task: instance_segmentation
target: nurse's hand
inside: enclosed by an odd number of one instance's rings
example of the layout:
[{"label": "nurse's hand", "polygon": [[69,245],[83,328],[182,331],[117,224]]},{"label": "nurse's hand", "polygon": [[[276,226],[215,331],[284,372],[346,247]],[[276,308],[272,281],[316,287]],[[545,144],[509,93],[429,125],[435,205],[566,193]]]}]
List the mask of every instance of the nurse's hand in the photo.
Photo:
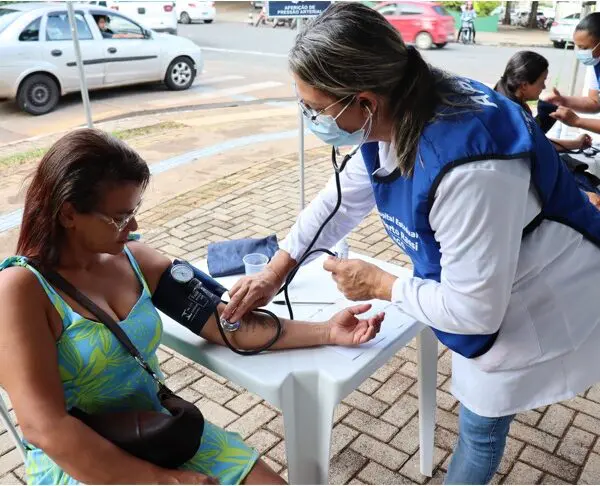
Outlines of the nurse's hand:
[{"label": "nurse's hand", "polygon": [[554,87],[551,93],[547,93],[547,94],[541,96],[541,100],[557,105],[564,105],[565,103],[564,97],[562,96],[558,90]]},{"label": "nurse's hand", "polygon": [[574,111],[568,108],[561,106],[559,106],[557,110],[549,116],[560,121],[569,126],[573,127],[577,127],[580,118]]},{"label": "nurse's hand", "polygon": [[256,274],[241,278],[229,291],[230,301],[226,306],[221,316],[231,322],[239,321],[247,312],[267,304],[272,300],[282,285],[282,279],[268,265],[264,270]]},{"label": "nurse's hand", "polygon": [[323,263],[323,268],[331,273],[333,278],[337,284],[338,288],[348,300],[361,301],[376,299],[386,300],[391,301],[391,298],[393,285],[397,277],[386,272],[377,266],[359,259],[339,259],[334,257],[330,257]]}]

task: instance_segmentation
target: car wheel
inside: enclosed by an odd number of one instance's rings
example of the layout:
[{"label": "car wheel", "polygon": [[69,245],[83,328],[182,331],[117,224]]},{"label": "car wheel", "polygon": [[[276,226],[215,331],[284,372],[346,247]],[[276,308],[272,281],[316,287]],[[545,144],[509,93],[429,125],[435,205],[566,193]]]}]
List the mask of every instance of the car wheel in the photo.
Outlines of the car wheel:
[{"label": "car wheel", "polygon": [[189,24],[191,23],[191,19],[188,13],[186,12],[182,12],[180,16],[180,23],[185,24]]},{"label": "car wheel", "polygon": [[421,32],[416,36],[415,40],[415,44],[418,49],[423,50],[427,50],[431,48],[433,44],[433,40],[431,35],[429,33],[425,32]]},{"label": "car wheel", "polygon": [[25,79],[20,85],[17,96],[17,103],[22,110],[33,115],[40,115],[45,114],[53,110],[59,101],[60,95],[60,90],[56,81],[49,75],[40,73],[32,75]]},{"label": "car wheel", "polygon": [[443,42],[445,43],[437,43],[435,44],[437,48],[442,49],[440,48],[444,48],[447,44],[447,42]]},{"label": "car wheel", "polygon": [[209,24],[213,22],[214,19],[208,19],[204,20],[204,22],[205,24]]},{"label": "car wheel", "polygon": [[179,57],[172,61],[167,70],[165,78],[165,83],[170,90],[185,90],[189,88],[195,79],[196,73],[193,62],[188,57]]},{"label": "car wheel", "polygon": [[556,48],[561,49],[565,47],[565,42],[555,41],[553,41],[553,46]]}]

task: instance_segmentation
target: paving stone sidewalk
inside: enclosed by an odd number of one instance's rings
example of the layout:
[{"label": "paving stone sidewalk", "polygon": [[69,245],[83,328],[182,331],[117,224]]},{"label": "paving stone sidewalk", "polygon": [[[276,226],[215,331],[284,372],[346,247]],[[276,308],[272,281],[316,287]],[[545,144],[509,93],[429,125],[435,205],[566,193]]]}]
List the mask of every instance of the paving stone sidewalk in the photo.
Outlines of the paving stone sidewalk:
[{"label": "paving stone sidewalk", "polygon": [[[330,484],[441,484],[456,440],[458,403],[449,393],[451,364],[449,351],[439,347],[438,398],[434,478],[430,479],[419,475],[417,373],[415,344],[400,351],[337,407],[333,434]],[[198,188],[140,216],[141,229],[147,242],[169,255],[193,260],[205,256],[208,242],[226,239],[264,236],[275,231],[283,239],[298,213],[298,174],[296,157],[291,156],[262,162],[229,177]],[[493,484],[592,484],[600,482],[600,387],[596,386],[573,400],[519,415],[511,430],[504,458]],[[198,404],[207,418],[218,425],[240,433],[278,473],[287,478],[283,425],[280,413],[261,398],[162,347],[159,355],[162,368],[168,377],[168,385],[185,398]],[[349,238],[350,248],[372,256],[406,266],[408,262],[386,236],[376,215],[372,213]],[[22,483],[24,471],[18,454],[5,431],[0,428],[0,484]],[[328,149],[318,149],[307,154],[307,199],[312,198],[325,183],[331,171]]]}]

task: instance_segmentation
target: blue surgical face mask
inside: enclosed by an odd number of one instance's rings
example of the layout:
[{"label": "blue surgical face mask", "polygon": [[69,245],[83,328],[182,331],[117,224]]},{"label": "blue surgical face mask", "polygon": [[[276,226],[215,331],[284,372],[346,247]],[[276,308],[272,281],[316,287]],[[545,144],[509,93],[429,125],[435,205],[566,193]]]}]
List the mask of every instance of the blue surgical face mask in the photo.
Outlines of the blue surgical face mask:
[{"label": "blue surgical face mask", "polygon": [[317,113],[306,107],[301,101],[300,103],[305,120],[309,129],[319,138],[326,143],[338,147],[360,145],[365,142],[371,129],[372,115],[369,110],[369,116],[361,128],[351,133],[348,132],[339,127],[337,120],[355,99],[353,98],[348,102],[336,117],[324,114],[325,111],[348,98],[346,97],[333,103]]},{"label": "blue surgical face mask", "polygon": [[593,52],[600,44],[599,42],[594,48],[590,49],[584,49],[578,50],[576,54],[578,59],[583,65],[588,66],[593,66],[597,65],[600,61],[600,57],[594,57]]}]

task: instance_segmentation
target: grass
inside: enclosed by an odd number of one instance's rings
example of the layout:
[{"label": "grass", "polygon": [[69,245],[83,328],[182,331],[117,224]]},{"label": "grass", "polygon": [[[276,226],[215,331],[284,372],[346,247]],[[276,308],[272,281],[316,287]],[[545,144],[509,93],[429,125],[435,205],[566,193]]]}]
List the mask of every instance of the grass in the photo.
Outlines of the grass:
[{"label": "grass", "polygon": [[[187,125],[181,123],[170,121],[166,121],[151,125],[137,128],[121,130],[110,132],[111,135],[121,140],[129,140],[162,132],[166,130],[173,130],[186,127]],[[9,167],[22,165],[28,163],[41,159],[49,148],[38,148],[5,156],[0,156],[0,170]]]},{"label": "grass", "polygon": [[139,137],[150,135],[167,130],[173,130],[187,127],[187,125],[178,122],[166,121],[156,124],[137,128],[114,131],[110,134],[121,140],[126,140]]}]

